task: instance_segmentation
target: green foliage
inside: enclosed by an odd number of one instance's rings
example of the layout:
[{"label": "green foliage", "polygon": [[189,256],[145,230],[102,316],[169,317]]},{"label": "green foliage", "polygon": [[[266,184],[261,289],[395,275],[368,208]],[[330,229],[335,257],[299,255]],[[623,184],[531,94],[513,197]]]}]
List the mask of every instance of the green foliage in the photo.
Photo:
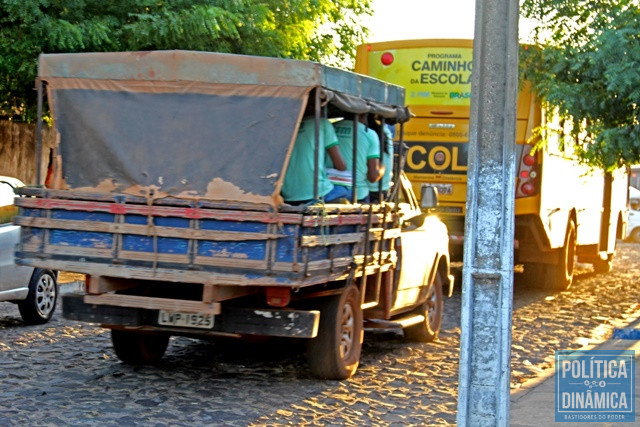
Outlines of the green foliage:
[{"label": "green foliage", "polygon": [[41,53],[124,51],[180,49],[224,52],[320,61],[334,65],[348,65],[355,52],[355,47],[363,41],[366,31],[358,22],[360,16],[370,14],[371,0],[95,0],[0,0],[0,118],[27,121],[34,120],[36,95],[33,89],[37,71],[37,57]]},{"label": "green foliage", "polygon": [[574,121],[573,136],[581,141],[576,148],[581,158],[591,165],[611,169],[619,166],[640,163],[640,125],[639,121],[640,95],[640,9],[636,0],[525,0],[522,9],[523,15],[541,20],[537,32],[537,48],[524,50],[520,60],[523,66],[524,77],[532,81],[535,89],[552,108],[557,108],[562,117]]}]

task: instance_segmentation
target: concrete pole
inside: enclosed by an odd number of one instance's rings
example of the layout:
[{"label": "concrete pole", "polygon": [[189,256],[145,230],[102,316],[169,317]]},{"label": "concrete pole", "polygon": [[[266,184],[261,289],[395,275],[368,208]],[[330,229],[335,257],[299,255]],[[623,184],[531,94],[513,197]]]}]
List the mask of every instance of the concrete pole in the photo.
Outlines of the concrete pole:
[{"label": "concrete pole", "polygon": [[515,159],[514,153],[518,80],[518,0],[476,0],[476,10],[470,120],[469,162],[463,272],[459,385],[457,422],[459,426],[505,426],[509,424],[510,358],[513,279]]}]

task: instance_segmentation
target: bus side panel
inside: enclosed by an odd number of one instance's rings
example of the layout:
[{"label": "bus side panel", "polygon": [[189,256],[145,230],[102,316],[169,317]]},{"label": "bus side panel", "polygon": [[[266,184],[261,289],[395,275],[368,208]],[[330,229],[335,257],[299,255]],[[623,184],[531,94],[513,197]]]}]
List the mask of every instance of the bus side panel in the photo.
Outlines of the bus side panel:
[{"label": "bus side panel", "polygon": [[611,200],[611,219],[607,249],[607,253],[613,253],[615,249],[615,239],[624,239],[628,225],[628,202],[629,204],[628,189],[629,177],[625,169],[621,168],[613,172],[613,176]]},{"label": "bus side panel", "polygon": [[558,153],[546,153],[543,157],[541,203],[540,214],[541,220],[547,230],[552,249],[563,247],[568,221],[573,212],[576,219],[577,246],[594,245],[599,244],[602,215],[602,206],[604,187],[604,175],[598,171],[591,171],[585,166],[578,164],[576,160],[565,157]]}]

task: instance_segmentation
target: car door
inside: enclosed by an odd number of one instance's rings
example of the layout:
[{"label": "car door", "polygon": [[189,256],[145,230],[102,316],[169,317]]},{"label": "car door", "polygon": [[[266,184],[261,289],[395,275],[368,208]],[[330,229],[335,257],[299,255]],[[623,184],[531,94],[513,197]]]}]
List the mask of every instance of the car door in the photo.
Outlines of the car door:
[{"label": "car door", "polygon": [[18,289],[22,289],[25,297],[31,275],[34,269],[30,267],[19,266],[15,264],[14,252],[20,236],[20,227],[12,224],[13,218],[17,213],[17,209],[13,202],[15,197],[14,190],[15,180],[2,179],[5,177],[0,177],[0,300],[9,299],[13,299],[17,294],[13,292],[9,295],[8,291],[12,291]]},{"label": "car door", "polygon": [[[399,276],[395,301],[392,310],[414,305],[425,297],[434,264],[436,260],[438,246],[433,243],[430,235],[431,231],[429,226],[430,220],[420,209],[416,198],[406,177],[402,175],[398,181],[399,187],[399,210],[401,215],[402,227],[401,236],[398,242],[399,252]],[[438,235],[438,230],[432,230]]]}]

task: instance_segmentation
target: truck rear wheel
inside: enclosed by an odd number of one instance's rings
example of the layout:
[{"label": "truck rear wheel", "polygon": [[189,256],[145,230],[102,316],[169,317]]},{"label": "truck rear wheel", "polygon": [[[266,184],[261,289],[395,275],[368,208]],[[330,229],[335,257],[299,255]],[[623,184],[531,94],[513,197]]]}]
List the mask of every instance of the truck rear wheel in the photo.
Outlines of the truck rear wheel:
[{"label": "truck rear wheel", "polygon": [[413,312],[424,316],[424,322],[404,328],[405,339],[416,342],[432,342],[437,338],[441,324],[443,309],[443,280],[440,272],[436,272],[434,280],[430,287],[427,300]]},{"label": "truck rear wheel", "polygon": [[307,356],[310,369],[314,376],[324,379],[342,380],[351,377],[356,371],[359,364],[363,335],[363,316],[361,306],[360,292],[355,285],[350,285],[339,295],[329,297],[324,300],[320,308],[320,323],[317,337],[308,341]]},{"label": "truck rear wheel", "polygon": [[570,220],[567,227],[564,244],[558,256],[558,263],[547,265],[545,281],[544,282],[545,287],[552,290],[561,291],[569,289],[572,283],[573,279],[575,263],[576,245],[576,227],[574,221]]},{"label": "truck rear wheel", "polygon": [[163,356],[167,348],[170,336],[168,334],[152,333],[146,333],[112,329],[111,332],[112,343],[117,356],[123,362],[127,364],[136,365],[153,364],[158,362]]}]

